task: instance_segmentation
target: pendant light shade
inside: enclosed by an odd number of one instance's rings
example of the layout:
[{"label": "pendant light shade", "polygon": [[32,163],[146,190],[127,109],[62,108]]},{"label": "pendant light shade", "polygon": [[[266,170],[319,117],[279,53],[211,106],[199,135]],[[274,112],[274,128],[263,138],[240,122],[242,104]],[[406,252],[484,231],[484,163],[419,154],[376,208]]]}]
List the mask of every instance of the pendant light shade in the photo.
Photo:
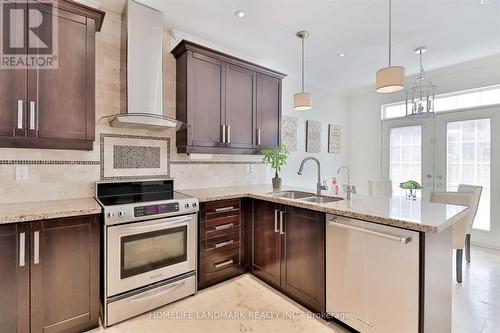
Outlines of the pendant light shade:
[{"label": "pendant light shade", "polygon": [[299,31],[296,35],[302,42],[302,50],[301,71],[302,77],[301,88],[302,86],[301,92],[294,95],[294,110],[299,111],[310,110],[312,107],[312,101],[310,93],[304,91],[304,60],[305,62],[304,40],[309,36],[309,32],[305,31]]},{"label": "pendant light shade", "polygon": [[401,66],[391,66],[379,70],[376,74],[376,93],[391,93],[401,91],[404,87],[405,68]]},{"label": "pendant light shade", "polygon": [[389,63],[388,67],[383,68],[376,72],[376,93],[392,93],[400,91],[404,89],[404,83],[405,71],[404,67],[400,66],[391,66],[391,44],[392,40],[391,35],[392,13],[392,4],[391,0],[389,0]]}]

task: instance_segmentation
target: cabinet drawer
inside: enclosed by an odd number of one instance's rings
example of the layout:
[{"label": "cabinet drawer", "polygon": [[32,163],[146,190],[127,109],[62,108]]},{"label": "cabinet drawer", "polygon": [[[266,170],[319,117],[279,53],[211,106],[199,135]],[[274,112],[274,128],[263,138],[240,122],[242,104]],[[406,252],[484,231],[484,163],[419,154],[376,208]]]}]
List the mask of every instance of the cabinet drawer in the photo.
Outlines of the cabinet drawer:
[{"label": "cabinet drawer", "polygon": [[201,219],[204,220],[215,219],[227,217],[232,216],[239,216],[240,212],[240,199],[235,199],[233,200],[224,200],[208,202],[202,205],[201,210]]},{"label": "cabinet drawer", "polygon": [[200,282],[205,282],[208,280],[223,280],[235,275],[241,273],[240,260],[240,247],[218,252],[212,255],[200,259]]},{"label": "cabinet drawer", "polygon": [[239,231],[240,225],[240,216],[239,215],[235,216],[231,216],[212,220],[200,221],[200,239],[204,239],[216,237],[220,236],[225,235]]},{"label": "cabinet drawer", "polygon": [[237,248],[240,246],[240,232],[238,231],[232,233],[216,237],[208,238],[200,241],[200,257],[203,257],[226,251],[230,249]]}]

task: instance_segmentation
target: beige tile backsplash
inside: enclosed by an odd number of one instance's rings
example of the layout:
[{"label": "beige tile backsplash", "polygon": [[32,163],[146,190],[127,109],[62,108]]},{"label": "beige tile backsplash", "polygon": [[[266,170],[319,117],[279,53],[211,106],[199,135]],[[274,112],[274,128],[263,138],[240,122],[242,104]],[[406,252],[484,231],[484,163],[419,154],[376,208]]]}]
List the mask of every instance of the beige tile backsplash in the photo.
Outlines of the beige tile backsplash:
[{"label": "beige tile backsplash", "polygon": [[[121,71],[124,65],[121,61],[121,16],[108,10],[101,30],[96,36],[96,138],[92,151],[46,150],[36,149],[10,149],[0,148],[0,161],[52,161],[51,164],[28,164],[29,179],[18,183],[15,177],[15,164],[0,164],[0,203],[62,199],[94,196],[95,182],[100,179],[100,165],[96,164],[85,165],[81,164],[54,164],[58,161],[100,161],[100,133],[107,133],[145,136],[170,137],[170,158],[174,161],[184,161],[191,160],[195,163],[176,164],[175,162],[170,165],[170,176],[174,179],[176,188],[180,189],[253,184],[260,184],[266,182],[266,167],[262,164],[253,164],[255,171],[246,174],[244,162],[259,162],[262,157],[256,156],[209,155],[198,155],[190,157],[184,154],[176,155],[175,140],[175,131],[171,129],[159,131],[136,129],[119,129],[110,127],[105,119],[99,121],[100,118],[125,111],[124,93],[125,83],[121,75]],[[164,113],[175,117],[175,60],[168,50],[169,34],[165,32],[164,63]],[[213,163],[199,163],[206,160]]]}]

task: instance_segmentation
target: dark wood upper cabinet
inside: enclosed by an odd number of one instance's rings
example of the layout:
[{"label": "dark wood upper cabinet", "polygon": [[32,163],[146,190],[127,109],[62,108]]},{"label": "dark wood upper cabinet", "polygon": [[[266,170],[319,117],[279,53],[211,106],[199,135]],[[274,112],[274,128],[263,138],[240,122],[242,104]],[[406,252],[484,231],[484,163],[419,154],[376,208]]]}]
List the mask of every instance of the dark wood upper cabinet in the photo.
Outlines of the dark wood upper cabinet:
[{"label": "dark wood upper cabinet", "polygon": [[257,154],[261,148],[276,146],[279,142],[279,136],[281,105],[281,81],[285,75],[269,69],[184,40],[171,51],[176,59],[176,118],[187,123],[187,127],[177,132],[176,143],[178,153],[206,153]]},{"label": "dark wood upper cabinet", "polygon": [[320,312],[325,310],[325,215],[319,212],[288,206],[284,208],[285,214],[285,221],[284,225],[282,267],[282,286],[289,295],[293,295],[293,298],[298,299],[304,304],[314,311]]},{"label": "dark wood upper cabinet", "polygon": [[272,285],[293,299],[316,312],[325,312],[325,217],[324,213],[257,200],[254,203],[254,217],[252,229],[251,270],[253,274]]},{"label": "dark wood upper cabinet", "polygon": [[257,76],[257,139],[258,150],[275,147],[280,143],[281,119],[281,80],[275,77],[259,73]]},{"label": "dark wood upper cabinet", "polygon": [[[8,70],[0,69],[0,147],[67,149],[92,150],[95,137],[95,32],[101,29],[104,12],[71,1],[59,0],[57,11],[53,11],[51,5],[42,1],[38,4],[43,20],[57,22],[58,48],[57,53],[58,65],[56,69],[35,68]],[[41,40],[51,33],[51,27],[43,25],[39,32]]]},{"label": "dark wood upper cabinet", "polygon": [[2,290],[0,293],[0,331],[5,332],[22,333],[30,331],[29,323],[30,315],[30,307],[29,298],[30,292],[29,281],[30,273],[28,256],[29,254],[29,224],[9,224],[0,226],[0,283]]},{"label": "dark wood upper cabinet", "polygon": [[280,278],[281,247],[278,221],[279,217],[279,205],[266,201],[254,200],[254,217],[252,229],[251,264],[252,273],[267,282],[276,286],[280,286]]}]

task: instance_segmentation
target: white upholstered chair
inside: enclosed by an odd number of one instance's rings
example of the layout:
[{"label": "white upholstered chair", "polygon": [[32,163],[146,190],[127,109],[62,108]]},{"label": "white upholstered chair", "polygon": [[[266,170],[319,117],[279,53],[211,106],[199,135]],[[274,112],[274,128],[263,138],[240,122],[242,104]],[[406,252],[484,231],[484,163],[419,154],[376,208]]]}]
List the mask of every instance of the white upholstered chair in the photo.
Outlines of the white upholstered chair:
[{"label": "white upholstered chair", "polygon": [[389,179],[370,179],[369,181],[368,179],[369,193],[370,195],[389,196],[393,195],[392,194],[392,181]]},{"label": "white upholstered chair", "polygon": [[453,225],[453,248],[456,249],[456,278],[458,283],[462,282],[462,259],[464,247],[466,254],[466,261],[470,264],[470,238],[473,224],[477,211],[482,190],[481,186],[468,185],[460,184],[457,192],[432,192],[430,200],[432,202],[446,203],[451,204],[464,205],[469,207],[469,213]]}]

